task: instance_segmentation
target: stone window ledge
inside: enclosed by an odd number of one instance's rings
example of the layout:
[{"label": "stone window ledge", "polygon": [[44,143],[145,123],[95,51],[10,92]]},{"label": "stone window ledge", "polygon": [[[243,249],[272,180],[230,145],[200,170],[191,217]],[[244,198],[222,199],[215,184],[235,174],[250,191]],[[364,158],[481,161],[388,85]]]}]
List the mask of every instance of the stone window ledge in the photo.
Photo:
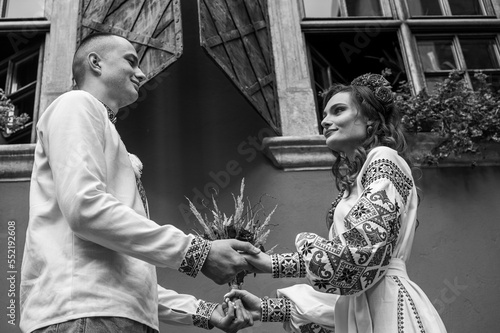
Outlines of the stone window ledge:
[{"label": "stone window ledge", "polygon": [[[268,137],[263,139],[264,151],[265,155],[270,159],[277,168],[287,171],[318,170],[330,170],[334,160],[334,156],[325,144],[325,138],[321,135],[315,135],[311,136],[296,136]],[[433,133],[419,133],[416,135],[411,135],[409,139],[410,153],[415,166],[424,167],[458,167],[483,166],[500,166],[500,144],[494,143],[489,143],[481,145],[479,154],[469,154],[458,157],[450,157],[440,162],[438,166],[429,166],[422,163],[425,153],[439,140],[438,136]]]},{"label": "stone window ledge", "polygon": [[33,165],[35,144],[16,144],[12,145],[0,145],[0,181],[27,181],[30,179]]}]

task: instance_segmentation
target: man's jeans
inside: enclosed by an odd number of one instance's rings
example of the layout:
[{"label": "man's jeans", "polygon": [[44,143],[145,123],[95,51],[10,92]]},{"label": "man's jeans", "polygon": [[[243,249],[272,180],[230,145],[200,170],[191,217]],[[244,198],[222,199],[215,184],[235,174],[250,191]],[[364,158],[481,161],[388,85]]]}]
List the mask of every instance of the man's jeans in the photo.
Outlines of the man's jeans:
[{"label": "man's jeans", "polygon": [[33,331],[33,333],[157,333],[159,332],[145,325],[129,319],[120,317],[87,317],[56,324]]}]

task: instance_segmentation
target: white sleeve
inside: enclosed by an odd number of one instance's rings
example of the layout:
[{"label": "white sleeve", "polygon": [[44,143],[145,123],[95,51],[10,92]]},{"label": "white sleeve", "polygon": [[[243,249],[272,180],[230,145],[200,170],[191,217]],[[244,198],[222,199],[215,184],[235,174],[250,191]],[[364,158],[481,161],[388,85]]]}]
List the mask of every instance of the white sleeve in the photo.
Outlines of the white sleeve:
[{"label": "white sleeve", "polygon": [[291,305],[290,321],[284,322],[284,329],[288,332],[299,333],[304,332],[315,331],[318,329],[325,333],[334,332],[334,311],[336,302],[340,296],[321,292],[314,290],[310,285],[304,284],[299,284],[289,287],[277,290],[277,296],[290,299]]},{"label": "white sleeve", "polygon": [[207,302],[199,299],[191,295],[185,294],[180,294],[172,290],[165,289],[158,284],[158,312],[159,320],[165,323],[178,326],[181,325],[195,326],[200,328],[209,329],[213,328],[213,326],[209,324],[209,320],[218,303]]}]

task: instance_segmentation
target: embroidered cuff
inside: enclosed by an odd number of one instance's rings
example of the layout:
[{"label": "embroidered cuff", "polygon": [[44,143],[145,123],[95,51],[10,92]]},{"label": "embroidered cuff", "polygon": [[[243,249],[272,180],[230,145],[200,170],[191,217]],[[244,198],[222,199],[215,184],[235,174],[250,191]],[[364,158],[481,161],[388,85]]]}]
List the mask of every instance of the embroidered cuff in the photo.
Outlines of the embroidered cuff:
[{"label": "embroidered cuff", "polygon": [[195,277],[201,269],[208,255],[211,248],[211,242],[200,237],[195,237],[192,241],[184,258],[181,263],[179,271],[188,275],[188,276]]},{"label": "embroidered cuff", "polygon": [[272,264],[272,274],[273,278],[281,278],[288,277],[301,278],[306,276],[305,263],[303,256],[296,252],[295,253],[281,254],[271,254]]},{"label": "embroidered cuff", "polygon": [[218,305],[218,303],[207,302],[200,299],[200,303],[197,309],[196,314],[192,315],[193,323],[194,326],[201,328],[210,330],[214,327],[209,321],[213,312],[216,308]]},{"label": "embroidered cuff", "polygon": [[291,301],[286,298],[270,298],[266,297],[261,299],[261,322],[285,322],[290,321],[291,305]]}]

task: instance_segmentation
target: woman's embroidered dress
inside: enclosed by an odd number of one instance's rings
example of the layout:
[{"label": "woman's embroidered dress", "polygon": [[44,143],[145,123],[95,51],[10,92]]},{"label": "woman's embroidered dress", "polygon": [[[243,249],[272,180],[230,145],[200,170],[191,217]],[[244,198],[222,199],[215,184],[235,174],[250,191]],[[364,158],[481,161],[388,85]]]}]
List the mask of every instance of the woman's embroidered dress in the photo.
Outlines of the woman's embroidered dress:
[{"label": "woman's embroidered dress", "polygon": [[392,148],[378,147],[370,151],[349,196],[345,195],[335,208],[328,240],[311,233],[300,233],[296,239],[297,254],[281,255],[275,266],[275,277],[296,276],[306,276],[311,285],[298,285],[278,290],[278,296],[288,298],[292,301],[291,320],[284,324],[286,330],[291,332],[382,333],[400,332],[409,333],[435,333],[447,332],[439,315],[425,294],[407,275],[405,265],[410,255],[415,231],[418,200],[416,189],[408,164]]}]

